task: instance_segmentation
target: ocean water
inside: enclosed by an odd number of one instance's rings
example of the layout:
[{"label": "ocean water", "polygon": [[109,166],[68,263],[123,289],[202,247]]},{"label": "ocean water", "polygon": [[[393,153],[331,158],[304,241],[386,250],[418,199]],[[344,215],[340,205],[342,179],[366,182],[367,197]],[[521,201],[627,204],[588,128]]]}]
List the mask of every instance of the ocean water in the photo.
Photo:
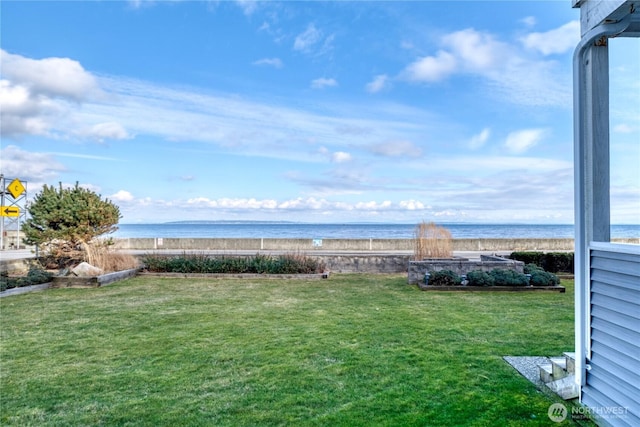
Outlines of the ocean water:
[{"label": "ocean water", "polygon": [[[327,239],[331,238],[352,239],[360,238],[403,239],[414,237],[415,224],[349,223],[337,224],[283,223],[255,222],[242,222],[240,223],[173,223],[151,224],[119,224],[119,230],[110,236],[117,238],[313,238]],[[477,224],[441,224],[451,232],[453,238],[574,238],[574,225]],[[611,229],[612,238],[640,238],[640,225],[613,225]]]}]

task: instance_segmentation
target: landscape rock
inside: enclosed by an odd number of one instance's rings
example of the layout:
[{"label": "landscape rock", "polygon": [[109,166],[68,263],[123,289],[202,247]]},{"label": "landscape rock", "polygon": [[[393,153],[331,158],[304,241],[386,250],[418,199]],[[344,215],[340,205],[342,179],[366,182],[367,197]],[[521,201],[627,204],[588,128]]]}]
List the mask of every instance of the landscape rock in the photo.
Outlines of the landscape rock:
[{"label": "landscape rock", "polygon": [[72,274],[79,277],[90,277],[99,276],[103,274],[103,270],[92,265],[86,262],[83,262],[71,270]]}]

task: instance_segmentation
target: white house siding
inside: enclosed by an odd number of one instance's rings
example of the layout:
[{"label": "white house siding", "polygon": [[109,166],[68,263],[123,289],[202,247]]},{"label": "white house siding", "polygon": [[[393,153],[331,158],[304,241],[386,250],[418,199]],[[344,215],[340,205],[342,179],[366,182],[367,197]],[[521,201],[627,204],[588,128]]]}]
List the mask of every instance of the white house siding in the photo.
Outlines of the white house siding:
[{"label": "white house siding", "polygon": [[590,343],[591,355],[586,376],[586,383],[582,390],[582,401],[598,417],[598,424],[616,426],[640,426],[640,246],[594,243],[590,244]]}]

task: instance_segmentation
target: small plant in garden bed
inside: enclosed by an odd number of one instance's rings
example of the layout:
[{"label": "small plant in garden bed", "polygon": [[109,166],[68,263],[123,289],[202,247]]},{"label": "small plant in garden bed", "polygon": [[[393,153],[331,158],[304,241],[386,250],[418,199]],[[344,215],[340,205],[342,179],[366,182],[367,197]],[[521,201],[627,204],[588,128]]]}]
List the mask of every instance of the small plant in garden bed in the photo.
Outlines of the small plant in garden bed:
[{"label": "small plant in garden bed", "polygon": [[189,254],[184,254],[180,256],[168,256],[151,254],[143,257],[142,261],[145,266],[145,270],[150,272],[171,273],[207,273],[230,274],[312,274],[325,272],[325,263],[303,255],[291,254],[273,256],[258,254],[252,257],[233,257],[229,256],[217,257],[210,257],[205,255]]},{"label": "small plant in garden bed", "polygon": [[429,278],[428,285],[435,286],[457,286],[461,284],[461,277],[454,272],[450,270],[442,270],[431,273]]},{"label": "small plant in garden bed", "polygon": [[0,292],[9,289],[34,285],[39,284],[47,283],[51,281],[53,274],[45,270],[40,266],[36,264],[31,264],[27,273],[26,276],[16,277],[12,277],[8,276],[7,272],[3,272],[0,276]]},{"label": "small plant in garden bed", "polygon": [[494,278],[488,273],[484,271],[480,270],[475,270],[467,273],[468,286],[472,286],[485,287],[494,286],[495,282]]},{"label": "small plant in garden bed", "polygon": [[558,286],[560,282],[559,278],[554,274],[543,270],[542,268],[535,264],[527,264],[524,268],[525,274],[530,274],[530,285],[535,286]]},{"label": "small plant in garden bed", "polygon": [[527,286],[529,283],[529,281],[525,274],[513,270],[501,269],[494,269],[489,272],[489,275],[493,278],[494,286]]}]

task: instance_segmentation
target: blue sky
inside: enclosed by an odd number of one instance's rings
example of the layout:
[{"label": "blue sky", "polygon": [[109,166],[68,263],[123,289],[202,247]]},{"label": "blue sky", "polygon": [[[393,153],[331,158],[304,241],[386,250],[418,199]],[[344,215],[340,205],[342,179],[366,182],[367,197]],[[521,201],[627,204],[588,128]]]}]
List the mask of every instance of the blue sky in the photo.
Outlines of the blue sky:
[{"label": "blue sky", "polygon": [[[464,222],[573,223],[572,52],[579,39],[579,12],[567,1],[258,2],[242,1],[184,2],[180,1],[30,2],[2,1],[1,7],[1,40],[2,174],[26,181],[31,198],[45,184],[79,182],[119,205],[125,223],[189,220],[282,220],[316,222]],[[610,43],[611,95],[612,220],[617,223],[640,223],[640,67],[638,39],[615,39]]]}]

